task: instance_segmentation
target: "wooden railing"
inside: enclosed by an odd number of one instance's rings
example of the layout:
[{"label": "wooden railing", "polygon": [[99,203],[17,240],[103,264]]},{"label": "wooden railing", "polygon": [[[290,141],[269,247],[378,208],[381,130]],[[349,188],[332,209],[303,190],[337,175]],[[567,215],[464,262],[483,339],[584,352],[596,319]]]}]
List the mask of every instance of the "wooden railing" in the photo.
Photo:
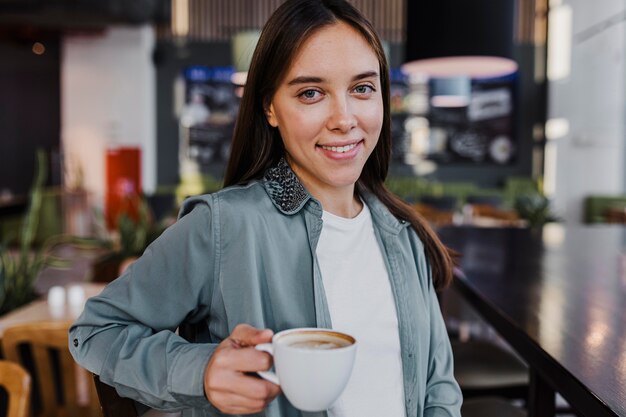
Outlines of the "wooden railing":
[{"label": "wooden railing", "polygon": [[[161,27],[159,31],[159,37],[163,39],[175,38],[179,36],[195,41],[229,41],[234,34],[243,30],[260,29],[272,13],[285,0],[172,0],[172,24],[165,27]],[[364,13],[372,22],[382,39],[391,42],[403,42],[405,35],[406,0],[350,0],[352,4]]]}]

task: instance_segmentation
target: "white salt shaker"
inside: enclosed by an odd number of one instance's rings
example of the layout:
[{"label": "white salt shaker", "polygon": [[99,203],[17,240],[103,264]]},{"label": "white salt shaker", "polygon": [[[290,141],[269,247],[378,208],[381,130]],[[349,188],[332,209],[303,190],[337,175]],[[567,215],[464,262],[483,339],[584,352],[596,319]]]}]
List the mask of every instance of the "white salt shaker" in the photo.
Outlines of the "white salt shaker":
[{"label": "white salt shaker", "polygon": [[66,293],[64,288],[60,286],[54,286],[49,289],[47,297],[48,307],[49,313],[52,318],[59,319],[63,317],[65,311]]},{"label": "white salt shaker", "polygon": [[47,297],[48,305],[53,308],[60,307],[64,307],[66,300],[66,296],[65,289],[60,286],[54,286],[49,289]]},{"label": "white salt shaker", "polygon": [[83,307],[85,299],[85,291],[83,287],[78,285],[73,285],[68,288],[68,301],[70,306],[74,308],[80,307],[81,308]]}]

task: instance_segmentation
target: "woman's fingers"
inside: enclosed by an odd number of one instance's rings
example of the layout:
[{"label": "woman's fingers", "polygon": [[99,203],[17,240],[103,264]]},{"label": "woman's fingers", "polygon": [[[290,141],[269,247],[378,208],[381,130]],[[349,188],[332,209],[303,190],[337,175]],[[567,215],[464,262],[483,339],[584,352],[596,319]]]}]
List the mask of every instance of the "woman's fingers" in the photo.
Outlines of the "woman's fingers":
[{"label": "woman's fingers", "polygon": [[242,347],[249,346],[254,346],[258,344],[271,342],[273,331],[270,329],[258,329],[247,324],[238,324],[228,338],[234,341]]},{"label": "woman's fingers", "polygon": [[222,412],[232,414],[248,414],[261,411],[281,392],[280,387],[262,379],[249,375],[245,373],[267,370],[272,366],[271,356],[264,352],[258,351],[252,346],[270,341],[274,333],[269,329],[261,330],[248,325],[238,325],[227,339],[222,342],[213,353],[205,371],[204,380],[204,389],[208,400]]},{"label": "woman's fingers", "polygon": [[234,348],[224,349],[215,359],[216,365],[225,368],[241,372],[251,372],[264,371],[270,369],[272,365],[272,360],[269,354],[257,350],[253,347],[247,347],[245,348]]},{"label": "woman's fingers", "polygon": [[233,382],[238,389],[237,391],[245,392],[247,397],[252,399],[266,401],[267,403],[271,402],[274,398],[280,394],[281,390],[279,386],[260,378],[243,374],[239,374],[234,378]]},{"label": "woman's fingers", "polygon": [[216,370],[215,377],[208,381],[208,388],[211,394],[218,392],[222,393],[235,394],[242,397],[253,399],[258,399],[262,400],[275,397],[280,391],[279,387],[258,377],[252,376],[237,372],[221,371],[218,373]]},{"label": "woman's fingers", "polygon": [[[246,410],[246,413],[258,412],[265,408],[276,396],[280,394],[280,387],[265,380],[226,368],[217,368],[209,375],[205,375],[205,389],[209,401],[221,411],[227,413],[235,413],[235,409],[239,407]],[[237,413],[243,413],[242,410]]]}]

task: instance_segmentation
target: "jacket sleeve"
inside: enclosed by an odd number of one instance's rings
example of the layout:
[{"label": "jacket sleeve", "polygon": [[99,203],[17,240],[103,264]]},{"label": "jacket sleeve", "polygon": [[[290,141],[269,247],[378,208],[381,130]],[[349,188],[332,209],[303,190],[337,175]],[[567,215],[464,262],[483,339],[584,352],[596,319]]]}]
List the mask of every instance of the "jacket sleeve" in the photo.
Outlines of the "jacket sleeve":
[{"label": "jacket sleeve", "polygon": [[423,251],[418,262],[422,271],[426,271],[428,279],[426,283],[425,294],[429,308],[430,318],[430,338],[426,389],[424,409],[424,417],[461,417],[460,410],[462,402],[462,393],[454,377],[454,372],[453,356],[449,338],[445,324],[434,288],[431,270],[426,260],[426,255]]},{"label": "jacket sleeve", "polygon": [[189,343],[174,332],[182,321],[198,322],[208,318],[219,255],[216,247],[216,237],[219,233],[218,226],[211,218],[215,214],[208,201],[199,199],[192,203],[188,203],[183,210],[183,216],[146,249],[145,253],[120,277],[108,285],[101,294],[88,300],[83,312],[70,329],[69,336],[70,351],[78,363],[90,371],[99,375],[102,382],[115,387],[120,395],[134,399],[153,408],[164,410],[211,407],[204,394],[203,383],[204,371],[216,344]]}]

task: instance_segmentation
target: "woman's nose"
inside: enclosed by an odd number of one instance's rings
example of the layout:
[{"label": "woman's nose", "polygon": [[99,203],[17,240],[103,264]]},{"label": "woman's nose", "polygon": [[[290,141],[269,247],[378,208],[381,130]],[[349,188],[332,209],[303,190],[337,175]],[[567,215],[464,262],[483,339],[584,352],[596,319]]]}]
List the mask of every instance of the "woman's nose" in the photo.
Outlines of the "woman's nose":
[{"label": "woman's nose", "polygon": [[349,100],[342,97],[340,98],[336,98],[333,102],[328,119],[327,126],[329,130],[345,133],[349,131],[357,125],[356,118],[353,110],[350,105]]}]

